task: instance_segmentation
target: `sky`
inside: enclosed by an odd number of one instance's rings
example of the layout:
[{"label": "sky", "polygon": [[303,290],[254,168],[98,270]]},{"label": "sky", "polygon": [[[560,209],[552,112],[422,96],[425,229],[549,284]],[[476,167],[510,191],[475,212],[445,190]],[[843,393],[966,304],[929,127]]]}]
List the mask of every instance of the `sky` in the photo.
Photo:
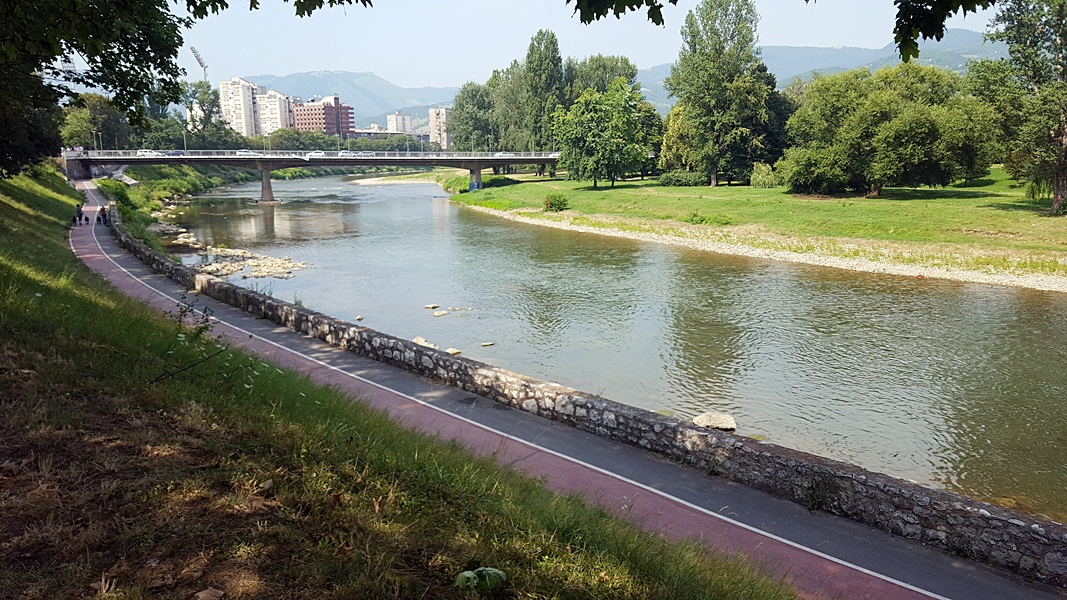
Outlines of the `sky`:
[{"label": "sky", "polygon": [[[307,71],[338,71],[371,72],[401,87],[457,87],[468,81],[485,82],[494,71],[524,58],[531,38],[540,28],[553,31],[559,40],[561,56],[580,58],[597,54],[626,56],[641,69],[675,61],[681,44],[680,29],[686,14],[698,4],[698,0],[682,0],[663,9],[665,26],[654,26],[642,12],[629,13],[618,19],[611,17],[583,26],[565,0],[375,0],[373,8],[358,6],[324,8],[305,18],[296,17],[292,5],[278,0],[262,0],[259,10],[249,11],[245,0],[230,0],[231,8],[197,23],[185,33],[185,46],[179,54],[179,64],[186,70],[188,79],[201,79],[204,74],[188,47],[196,47],[207,65],[208,79],[215,84],[234,76],[283,75]],[[888,0],[754,0],[761,17],[758,29],[759,45],[881,48],[891,43],[896,7]],[[951,18],[947,26],[984,32],[993,10]]]}]

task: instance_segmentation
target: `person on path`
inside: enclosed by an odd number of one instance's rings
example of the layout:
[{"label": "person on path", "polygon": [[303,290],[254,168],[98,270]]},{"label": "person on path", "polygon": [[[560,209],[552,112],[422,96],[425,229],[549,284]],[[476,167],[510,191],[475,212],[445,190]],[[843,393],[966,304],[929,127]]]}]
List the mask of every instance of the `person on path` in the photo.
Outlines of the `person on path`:
[{"label": "person on path", "polygon": [[84,214],[83,209],[81,204],[78,204],[76,208],[76,215],[74,219],[75,225],[80,225]]},{"label": "person on path", "polygon": [[106,206],[102,206],[100,209],[99,214],[102,219],[102,223],[105,225],[108,225],[108,215]]}]

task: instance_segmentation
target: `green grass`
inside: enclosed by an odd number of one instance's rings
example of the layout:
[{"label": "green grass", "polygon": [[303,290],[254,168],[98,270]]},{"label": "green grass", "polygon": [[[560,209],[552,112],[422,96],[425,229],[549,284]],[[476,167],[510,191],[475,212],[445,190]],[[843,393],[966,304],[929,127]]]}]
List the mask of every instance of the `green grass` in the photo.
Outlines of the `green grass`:
[{"label": "green grass", "polygon": [[[605,228],[700,238],[772,250],[784,250],[881,261],[1020,274],[1067,275],[1067,230],[1062,219],[1048,216],[1050,200],[1027,200],[1023,187],[1008,178],[1003,169],[995,168],[987,179],[943,188],[889,189],[880,198],[795,196],[782,188],[762,189],[744,186],[687,187],[662,187],[654,180],[632,180],[593,190],[590,183],[522,176],[523,184],[455,196],[456,202],[511,211],[519,210],[533,218],[580,220],[582,224]],[[565,193],[572,211],[563,217],[537,214],[547,193]]]},{"label": "green grass", "polygon": [[34,179],[23,176],[0,182],[0,471],[4,478],[0,537],[0,588],[12,596],[30,598],[186,598],[209,586],[226,591],[226,598],[470,598],[451,585],[458,572],[479,565],[504,569],[511,582],[501,598],[687,598],[770,599],[796,597],[786,586],[759,578],[739,558],[710,556],[697,546],[671,544],[512,473],[449,444],[403,430],[336,392],[199,336],[194,324],[179,326],[179,315],[163,316],[117,292],[73,257],[66,242],[67,222],[80,198],[53,172]]}]

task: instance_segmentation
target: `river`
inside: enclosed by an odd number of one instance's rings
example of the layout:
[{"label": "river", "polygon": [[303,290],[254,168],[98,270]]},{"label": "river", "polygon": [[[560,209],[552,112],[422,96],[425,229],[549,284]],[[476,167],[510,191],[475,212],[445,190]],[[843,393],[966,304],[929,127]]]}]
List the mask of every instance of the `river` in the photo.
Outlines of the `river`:
[{"label": "river", "polygon": [[[688,417],[707,411],[727,412],[738,420],[739,433],[1064,521],[1067,509],[1067,294],[939,280],[874,274],[712,254],[670,246],[520,224],[453,205],[434,184],[358,185],[343,177],[273,182],[279,205],[258,206],[259,183],[214,190],[196,198],[175,220],[205,242],[309,263],[289,280],[229,278],[235,282],[320,311],[407,339],[421,336],[442,347],[460,348],[464,356],[652,410]],[[426,304],[437,304],[451,313],[436,318]]]}]

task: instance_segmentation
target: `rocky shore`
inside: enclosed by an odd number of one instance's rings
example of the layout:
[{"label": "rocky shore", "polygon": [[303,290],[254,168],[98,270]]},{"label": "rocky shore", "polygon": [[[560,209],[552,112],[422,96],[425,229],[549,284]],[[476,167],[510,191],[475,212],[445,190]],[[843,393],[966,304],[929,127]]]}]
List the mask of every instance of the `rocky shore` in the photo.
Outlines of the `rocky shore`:
[{"label": "rocky shore", "polygon": [[[581,216],[582,221],[596,220],[596,226],[573,222],[578,215],[568,216],[564,213],[561,218],[544,218],[518,213],[467,205],[471,209],[519,222],[568,230],[680,246],[697,250],[874,273],[882,273],[922,278],[933,278],[1067,293],[1067,277],[1024,273],[1014,273],[1000,269],[974,270],[910,260],[903,262],[897,258],[907,259],[924,254],[925,248],[860,240],[846,241],[790,238],[755,231],[721,230],[675,222],[665,223],[604,216]],[[790,247],[804,247],[803,251],[784,249]],[[818,251],[821,246],[836,253]],[[1011,264],[1013,257],[1007,257],[1004,264]],[[835,252],[844,252],[852,256],[840,256]],[[960,255],[964,262],[969,257]]]},{"label": "rocky shore", "polygon": [[199,272],[222,278],[245,270],[249,270],[241,275],[243,279],[271,277],[281,279],[291,278],[293,272],[307,267],[307,263],[294,261],[289,257],[277,258],[253,253],[246,250],[215,247],[200,243],[191,233],[183,232],[172,241],[173,245],[195,249],[198,255],[209,258],[208,262],[195,265],[192,268]]}]

